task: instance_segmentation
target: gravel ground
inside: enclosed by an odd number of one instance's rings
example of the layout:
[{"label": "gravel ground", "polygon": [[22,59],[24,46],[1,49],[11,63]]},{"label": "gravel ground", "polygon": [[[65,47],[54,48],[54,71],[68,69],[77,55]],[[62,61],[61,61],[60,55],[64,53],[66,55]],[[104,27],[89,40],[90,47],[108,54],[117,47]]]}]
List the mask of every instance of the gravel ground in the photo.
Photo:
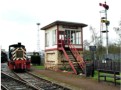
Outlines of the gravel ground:
[{"label": "gravel ground", "polygon": [[73,74],[72,74],[65,72],[60,72],[48,70],[41,70],[33,68],[31,69],[32,73],[36,73],[34,74],[42,76],[45,78],[45,77],[50,80],[54,81],[62,85],[69,87],[73,90],[121,90],[120,85],[116,85],[116,87],[113,83],[105,82],[100,82],[100,83],[96,80],[89,78],[88,78],[81,76]]}]

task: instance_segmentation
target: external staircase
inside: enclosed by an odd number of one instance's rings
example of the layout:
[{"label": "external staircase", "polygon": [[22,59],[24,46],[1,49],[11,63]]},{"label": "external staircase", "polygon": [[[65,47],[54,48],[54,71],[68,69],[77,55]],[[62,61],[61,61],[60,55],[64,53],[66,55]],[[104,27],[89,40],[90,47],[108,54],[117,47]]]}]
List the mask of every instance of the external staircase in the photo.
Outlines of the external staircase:
[{"label": "external staircase", "polygon": [[60,40],[59,45],[60,50],[62,50],[64,55],[66,59],[69,63],[69,65],[70,65],[72,69],[75,74],[80,74],[81,72],[84,73],[85,71],[85,63],[83,59],[80,55],[76,48],[75,48],[73,44],[69,43],[68,44],[68,48],[66,48],[64,47],[64,43],[65,42],[61,41]]}]

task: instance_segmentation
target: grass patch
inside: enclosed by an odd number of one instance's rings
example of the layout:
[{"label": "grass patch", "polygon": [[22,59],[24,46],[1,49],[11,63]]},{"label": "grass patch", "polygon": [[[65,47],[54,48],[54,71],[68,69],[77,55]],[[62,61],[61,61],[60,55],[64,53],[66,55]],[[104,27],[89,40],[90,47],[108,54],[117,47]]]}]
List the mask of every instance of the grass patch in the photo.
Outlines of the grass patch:
[{"label": "grass patch", "polygon": [[32,66],[38,69],[45,69],[45,67],[41,65],[34,65]]}]

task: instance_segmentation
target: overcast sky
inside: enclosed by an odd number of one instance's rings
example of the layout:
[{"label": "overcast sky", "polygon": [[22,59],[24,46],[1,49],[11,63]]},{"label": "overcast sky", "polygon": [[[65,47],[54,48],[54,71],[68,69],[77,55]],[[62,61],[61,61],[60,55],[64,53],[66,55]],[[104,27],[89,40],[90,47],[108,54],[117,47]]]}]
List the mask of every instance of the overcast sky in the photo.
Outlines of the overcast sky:
[{"label": "overcast sky", "polygon": [[[40,22],[40,28],[44,26],[57,20],[67,21],[78,22],[88,24],[88,27],[84,28],[84,39],[87,40],[85,39],[89,40],[89,27],[90,25],[94,27],[97,31],[98,33],[100,30],[100,15],[99,11],[103,9],[103,7],[100,7],[99,4],[100,2],[104,4],[105,0],[0,0],[0,45],[2,45],[2,48],[7,50],[8,52],[8,46],[12,44],[14,44],[20,42],[26,46],[28,52],[29,51],[36,51],[37,49],[37,31],[38,27],[37,27],[36,23]],[[115,40],[117,37],[113,29],[114,26],[118,26],[118,23],[121,18],[121,0],[107,0],[107,4],[109,5],[108,16],[109,21],[110,19],[109,34],[109,40]],[[44,50],[44,31],[40,31],[40,49],[43,50]]]}]

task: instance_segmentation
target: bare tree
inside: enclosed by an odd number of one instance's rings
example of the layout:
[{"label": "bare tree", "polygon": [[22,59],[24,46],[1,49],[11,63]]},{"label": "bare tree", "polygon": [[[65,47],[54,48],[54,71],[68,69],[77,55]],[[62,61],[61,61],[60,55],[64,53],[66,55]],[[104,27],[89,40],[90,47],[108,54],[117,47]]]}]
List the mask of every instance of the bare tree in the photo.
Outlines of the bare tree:
[{"label": "bare tree", "polygon": [[118,27],[114,27],[115,32],[119,35],[119,36],[121,40],[121,19],[119,22],[119,26]]},{"label": "bare tree", "polygon": [[100,36],[98,36],[98,32],[96,32],[95,27],[94,29],[91,25],[90,28],[89,28],[92,34],[91,37],[91,42],[89,43],[93,43],[95,46],[99,46],[100,42]]},{"label": "bare tree", "polygon": [[118,27],[114,27],[115,32],[119,35],[119,39],[120,47],[120,61],[121,59],[121,19],[119,22],[119,26]]}]

